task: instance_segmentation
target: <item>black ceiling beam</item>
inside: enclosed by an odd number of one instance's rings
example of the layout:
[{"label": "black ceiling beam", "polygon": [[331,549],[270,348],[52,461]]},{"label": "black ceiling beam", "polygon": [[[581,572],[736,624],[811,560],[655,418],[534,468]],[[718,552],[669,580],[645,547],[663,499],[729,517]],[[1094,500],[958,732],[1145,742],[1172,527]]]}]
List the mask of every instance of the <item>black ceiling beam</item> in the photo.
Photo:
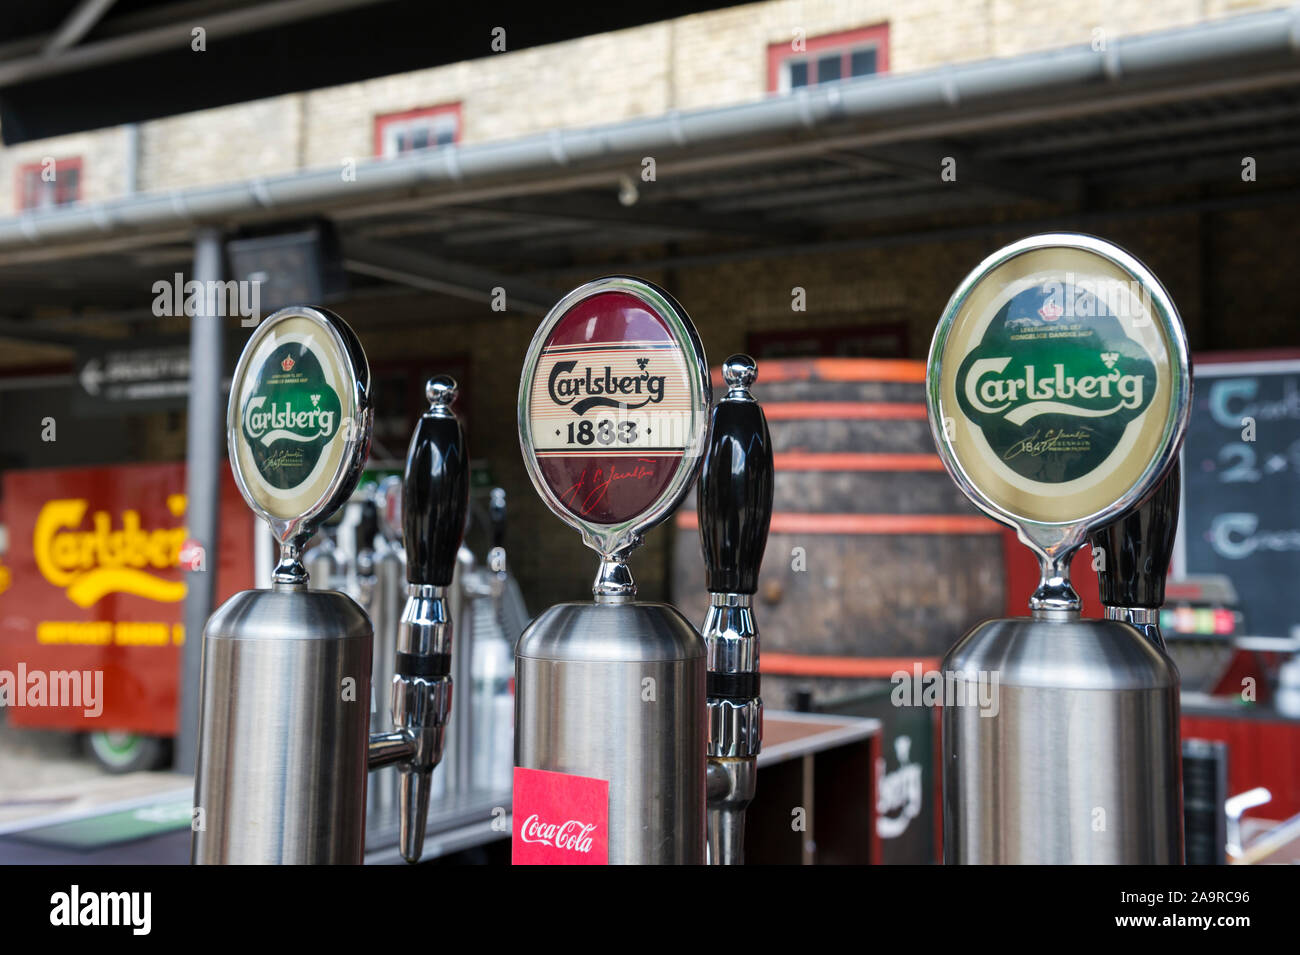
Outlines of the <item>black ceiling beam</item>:
[{"label": "black ceiling beam", "polygon": [[344,266],[348,271],[393,283],[482,303],[492,303],[496,288],[505,289],[507,311],[544,315],[561,295],[527,279],[426,254],[386,243],[344,238]]},{"label": "black ceiling beam", "polygon": [[[915,142],[904,144],[875,146],[862,150],[862,155],[869,161],[887,166],[899,174],[916,177],[947,188],[975,186],[1018,198],[1028,198],[1054,202],[1074,202],[1080,197],[1080,182],[1072,177],[1043,178],[1023,166],[1008,164],[977,158],[963,146],[952,143]],[[949,162],[954,176],[951,181],[940,178]]]},{"label": "black ceiling beam", "polygon": [[42,46],[41,51],[43,57],[51,57],[76,45],[92,30],[117,0],[81,0],[54,33]]},{"label": "black ceiling beam", "polygon": [[[529,198],[480,204],[468,208],[516,217],[616,227],[631,230],[675,231],[736,237],[754,240],[789,241],[809,238],[808,230],[788,223],[773,222],[763,217],[710,212],[699,207],[678,203],[671,204],[639,200],[626,207],[612,196],[606,200],[588,196],[554,200]],[[639,189],[651,195],[656,184],[641,184]]]}]

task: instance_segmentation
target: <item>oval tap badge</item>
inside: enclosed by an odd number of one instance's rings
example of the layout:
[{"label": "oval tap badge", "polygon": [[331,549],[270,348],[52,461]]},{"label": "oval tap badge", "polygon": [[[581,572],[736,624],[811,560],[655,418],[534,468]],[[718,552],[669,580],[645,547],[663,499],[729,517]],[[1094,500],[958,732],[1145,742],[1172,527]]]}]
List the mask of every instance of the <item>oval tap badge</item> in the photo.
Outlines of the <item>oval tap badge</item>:
[{"label": "oval tap badge", "polygon": [[250,506],[270,522],[283,541],[283,531],[301,532],[303,523],[328,516],[340,502],[341,487],[358,476],[367,454],[370,429],[368,366],[353,333],[338,317],[318,308],[292,307],[278,311],[259,326],[245,347],[233,378],[227,420],[229,451],[236,480]]},{"label": "oval tap badge", "polygon": [[572,292],[553,308],[535,335],[526,360],[519,398],[519,427],[524,458],[534,484],[555,513],[593,538],[608,552],[660,520],[683,497],[701,462],[711,392],[703,352],[691,321],[671,297],[649,283],[623,276],[594,281]]},{"label": "oval tap badge", "polygon": [[1190,375],[1184,331],[1168,293],[1142,264],[1115,246],[1094,237],[1062,234],[1031,237],[999,251],[972,272],[953,295],[936,331],[929,359],[928,401],[932,431],[946,466],[961,488],[988,512],[1012,524],[1095,524],[1135,503],[1164,472],[1184,432],[1189,408]]}]

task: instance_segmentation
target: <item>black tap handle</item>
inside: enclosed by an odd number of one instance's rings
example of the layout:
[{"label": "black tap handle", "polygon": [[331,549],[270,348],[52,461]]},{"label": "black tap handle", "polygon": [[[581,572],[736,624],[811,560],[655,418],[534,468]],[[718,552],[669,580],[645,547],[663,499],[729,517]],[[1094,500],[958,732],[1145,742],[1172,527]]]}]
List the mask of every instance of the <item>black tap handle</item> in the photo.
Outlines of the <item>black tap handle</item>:
[{"label": "black tap handle", "polygon": [[737,354],[725,360],[722,373],[729,390],[713,409],[709,443],[698,487],[698,519],[710,593],[753,594],[757,589],[757,577],[766,544],[773,505],[773,460],[770,435],[762,408],[747,390],[757,377],[755,362],[750,356]]},{"label": "black tap handle", "polygon": [[497,487],[491,490],[489,500],[489,517],[491,525],[492,547],[504,547],[506,528],[506,493],[503,488]]},{"label": "black tap handle", "polygon": [[1179,515],[1180,475],[1179,463],[1175,461],[1163,481],[1147,499],[1112,523],[1091,534],[1092,548],[1103,552],[1103,559],[1098,565],[1098,577],[1101,603],[1105,606],[1159,608],[1164,602],[1166,577],[1171,559]]},{"label": "black tap handle", "polygon": [[378,533],[378,510],[374,502],[370,500],[365,500],[360,503],[360,516],[354,530],[354,554],[360,554],[365,551],[373,551]]},{"label": "black tap handle", "polygon": [[404,540],[407,556],[407,580],[413,584],[444,586],[450,585],[455,570],[457,554],[463,538],[469,498],[469,467],[466,440],[460,421],[450,408],[457,395],[456,382],[448,376],[437,376],[428,381],[425,392],[431,407],[420,418],[408,450],[402,499]]}]

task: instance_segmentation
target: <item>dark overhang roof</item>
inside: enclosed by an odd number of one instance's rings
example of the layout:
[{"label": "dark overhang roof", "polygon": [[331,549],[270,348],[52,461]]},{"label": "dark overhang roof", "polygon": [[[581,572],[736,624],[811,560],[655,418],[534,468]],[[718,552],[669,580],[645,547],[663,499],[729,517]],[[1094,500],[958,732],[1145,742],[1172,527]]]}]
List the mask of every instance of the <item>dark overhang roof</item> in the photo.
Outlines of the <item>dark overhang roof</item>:
[{"label": "dark overhang roof", "polygon": [[[504,28],[507,49],[513,51],[728,6],[742,0],[658,0],[654,3],[482,3],[423,0],[6,0],[0,7],[0,132],[8,144],[175,114],[494,55],[493,29]],[[205,30],[205,50],[192,50],[192,31],[198,26]]]}]

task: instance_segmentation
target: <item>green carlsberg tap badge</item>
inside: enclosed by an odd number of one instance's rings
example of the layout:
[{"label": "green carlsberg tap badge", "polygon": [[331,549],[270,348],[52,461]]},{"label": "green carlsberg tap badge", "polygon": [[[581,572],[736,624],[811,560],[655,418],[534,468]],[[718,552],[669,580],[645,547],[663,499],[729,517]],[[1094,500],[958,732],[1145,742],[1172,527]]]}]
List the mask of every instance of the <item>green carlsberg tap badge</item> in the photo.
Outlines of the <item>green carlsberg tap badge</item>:
[{"label": "green carlsberg tap badge", "polygon": [[1142,344],[1127,335],[1121,322],[1109,310],[1106,302],[1092,292],[1067,281],[1032,286],[1011,297],[993,317],[980,340],[958,367],[955,392],[960,409],[982,433],[996,457],[1020,476],[1035,482],[1058,484],[1086,476],[1105,462],[1120,442],[1128,425],[1148,408],[1159,385],[1155,363]]},{"label": "green carlsberg tap badge", "polygon": [[241,430],[259,474],[273,488],[291,490],[306,482],[314,472],[323,453],[342,427],[343,415],[339,396],[328,383],[319,359],[305,342],[288,341],[274,348],[257,371],[257,378],[242,408]]}]

